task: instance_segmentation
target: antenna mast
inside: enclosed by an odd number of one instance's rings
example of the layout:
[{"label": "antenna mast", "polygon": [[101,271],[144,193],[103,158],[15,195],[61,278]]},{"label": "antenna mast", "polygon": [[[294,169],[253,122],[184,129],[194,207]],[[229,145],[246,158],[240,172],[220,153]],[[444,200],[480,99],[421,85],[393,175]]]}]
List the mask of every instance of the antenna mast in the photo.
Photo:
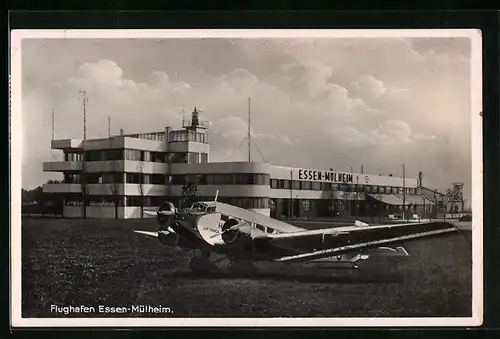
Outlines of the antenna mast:
[{"label": "antenna mast", "polygon": [[54,109],[52,109],[52,140],[55,140],[55,116]]},{"label": "antenna mast", "polygon": [[87,99],[88,101],[87,95],[87,91],[85,90],[80,90],[79,92],[83,94],[83,124],[84,132],[83,139],[86,140],[86,117]]},{"label": "antenna mast", "polygon": [[109,115],[108,118],[108,137],[111,137],[111,120]]},{"label": "antenna mast", "polygon": [[250,96],[248,99],[248,129],[247,133],[248,145],[248,160],[250,163],[251,159],[251,135],[250,131],[251,121],[250,100]]}]

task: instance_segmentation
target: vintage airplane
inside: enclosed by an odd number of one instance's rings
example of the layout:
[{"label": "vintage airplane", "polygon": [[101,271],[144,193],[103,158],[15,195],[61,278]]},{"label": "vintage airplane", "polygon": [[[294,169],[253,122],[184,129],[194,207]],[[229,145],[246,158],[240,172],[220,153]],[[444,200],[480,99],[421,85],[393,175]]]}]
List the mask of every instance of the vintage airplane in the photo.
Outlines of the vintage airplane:
[{"label": "vintage airplane", "polygon": [[[312,230],[307,230],[273,218],[229,204],[217,202],[217,196],[214,201],[195,202],[189,209],[178,211],[171,202],[165,202],[155,211],[143,211],[148,215],[156,218],[158,225],[158,232],[152,232],[135,230],[136,233],[156,237],[162,244],[186,250],[193,250],[195,254],[189,263],[189,268],[194,272],[203,272],[218,271],[221,262],[226,261],[228,270],[235,272],[248,273],[257,271],[254,262],[263,261],[270,261],[278,263],[291,263],[302,262],[327,265],[334,268],[358,268],[357,262],[375,256],[408,256],[406,249],[401,245],[402,241],[459,231],[452,224],[441,221],[371,226],[358,220],[351,226],[345,226]],[[212,260],[213,255],[221,257]],[[197,249],[201,255],[196,255]]]}]

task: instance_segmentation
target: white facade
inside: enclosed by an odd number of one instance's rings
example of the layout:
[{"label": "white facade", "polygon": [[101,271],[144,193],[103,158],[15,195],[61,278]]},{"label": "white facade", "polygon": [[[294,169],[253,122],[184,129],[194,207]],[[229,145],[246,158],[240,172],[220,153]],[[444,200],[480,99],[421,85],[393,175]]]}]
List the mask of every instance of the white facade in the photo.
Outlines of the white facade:
[{"label": "white facade", "polygon": [[85,210],[86,218],[115,218],[116,211],[118,218],[141,218],[141,208],[153,208],[167,199],[179,204],[183,185],[188,182],[196,184],[199,199],[212,200],[218,191],[219,200],[268,215],[271,215],[271,205],[288,199],[290,206],[295,199],[307,202],[317,200],[365,200],[370,193],[397,194],[404,188],[409,195],[417,186],[417,179],[354,173],[340,173],[326,170],[285,167],[256,162],[233,162],[209,163],[209,147],[206,129],[192,125],[182,130],[171,130],[167,128],[164,132],[115,136],[110,138],[81,141],[72,139],[52,140],[51,147],[64,151],[65,161],[43,163],[43,171],[60,172],[65,176],[62,183],[44,185],[44,191],[64,195],[65,201],[62,211],[64,217],[82,218]]}]

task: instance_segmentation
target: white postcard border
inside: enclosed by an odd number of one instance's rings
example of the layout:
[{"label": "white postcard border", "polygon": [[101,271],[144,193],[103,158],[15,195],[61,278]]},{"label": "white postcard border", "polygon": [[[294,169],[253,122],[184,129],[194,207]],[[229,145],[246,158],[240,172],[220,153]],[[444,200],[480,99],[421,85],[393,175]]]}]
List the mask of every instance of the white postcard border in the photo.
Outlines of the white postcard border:
[{"label": "white postcard border", "polygon": [[[483,323],[483,243],[482,118],[479,114],[482,110],[482,50],[481,31],[477,29],[391,29],[378,30],[360,29],[242,29],[225,29],[117,30],[64,30],[11,30],[10,45],[11,62],[10,66],[11,94],[10,135],[11,149],[10,177],[11,191],[10,237],[11,245],[11,326],[16,327],[206,327],[327,327],[340,326],[344,327],[433,326],[477,326]],[[304,38],[415,38],[417,37],[462,37],[471,39],[471,119],[472,167],[472,195],[471,200],[473,220],[472,233],[473,274],[472,285],[472,317],[410,318],[167,318],[21,318],[21,274],[22,270],[21,253],[21,201],[22,137],[21,46],[22,39],[67,39],[182,38]]]}]

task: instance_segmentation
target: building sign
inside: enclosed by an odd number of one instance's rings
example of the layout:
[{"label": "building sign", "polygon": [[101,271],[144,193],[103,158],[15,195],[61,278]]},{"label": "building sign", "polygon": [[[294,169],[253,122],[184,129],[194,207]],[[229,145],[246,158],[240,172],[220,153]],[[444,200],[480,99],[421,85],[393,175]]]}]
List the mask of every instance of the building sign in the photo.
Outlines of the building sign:
[{"label": "building sign", "polygon": [[298,180],[321,181],[328,181],[338,183],[353,183],[354,174],[340,173],[327,171],[307,170],[303,169],[299,169],[298,174]]}]

